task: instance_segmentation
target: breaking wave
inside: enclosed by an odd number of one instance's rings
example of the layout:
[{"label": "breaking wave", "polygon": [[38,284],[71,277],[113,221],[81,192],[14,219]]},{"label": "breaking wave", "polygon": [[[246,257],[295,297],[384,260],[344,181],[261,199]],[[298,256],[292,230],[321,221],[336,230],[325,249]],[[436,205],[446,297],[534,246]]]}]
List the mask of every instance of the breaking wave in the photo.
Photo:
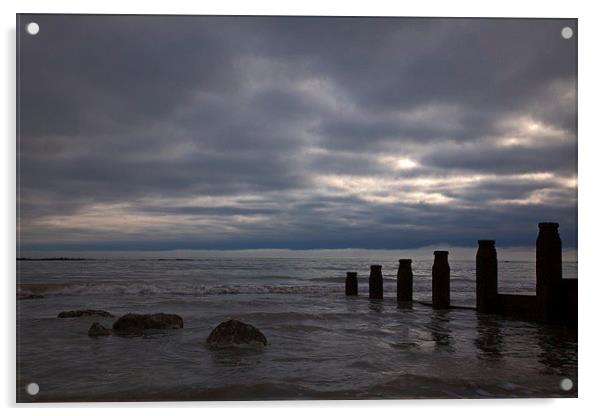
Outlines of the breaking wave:
[{"label": "breaking wave", "polygon": [[70,296],[95,295],[159,295],[192,296],[268,294],[288,294],[321,295],[341,292],[341,287],[333,285],[213,285],[167,284],[146,284],[142,283],[122,284],[50,284],[20,285],[18,289],[18,295]]}]

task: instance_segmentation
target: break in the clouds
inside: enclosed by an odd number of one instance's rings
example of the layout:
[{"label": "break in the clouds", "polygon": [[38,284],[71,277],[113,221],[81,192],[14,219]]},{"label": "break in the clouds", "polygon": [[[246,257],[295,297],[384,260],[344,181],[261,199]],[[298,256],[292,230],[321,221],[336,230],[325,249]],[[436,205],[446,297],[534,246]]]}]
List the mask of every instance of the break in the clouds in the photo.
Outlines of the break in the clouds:
[{"label": "break in the clouds", "polygon": [[[577,188],[576,38],[566,40],[559,34],[566,25],[576,30],[576,20],[364,18],[20,15],[18,28],[19,232],[21,249],[112,249],[373,248],[411,248],[441,243],[470,246],[479,238],[493,238],[506,247],[533,245],[539,221],[558,221],[565,246],[576,246]],[[39,35],[28,35],[23,27],[32,20],[40,23]]]}]

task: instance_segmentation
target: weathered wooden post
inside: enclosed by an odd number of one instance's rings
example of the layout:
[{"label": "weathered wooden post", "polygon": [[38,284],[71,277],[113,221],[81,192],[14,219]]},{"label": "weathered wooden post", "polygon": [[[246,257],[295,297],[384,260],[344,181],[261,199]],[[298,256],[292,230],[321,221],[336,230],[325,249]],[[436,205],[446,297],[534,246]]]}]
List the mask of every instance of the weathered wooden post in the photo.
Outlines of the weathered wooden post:
[{"label": "weathered wooden post", "polygon": [[536,243],[536,281],[537,311],[538,319],[546,323],[554,323],[561,319],[560,312],[562,308],[562,256],[561,241],[558,231],[559,223],[544,222],[539,224],[539,232]]},{"label": "weathered wooden post", "polygon": [[382,265],[370,265],[369,290],[369,299],[383,299],[383,288]]},{"label": "weathered wooden post", "polygon": [[357,272],[347,272],[345,287],[345,290],[346,296],[357,296],[358,294],[358,285]]},{"label": "weathered wooden post", "polygon": [[478,240],[479,247],[476,256],[476,295],[477,311],[483,313],[496,313],[496,304],[498,284],[498,275],[497,256],[494,240]]},{"label": "weathered wooden post", "polygon": [[448,262],[448,251],[434,251],[434,262],[432,268],[432,300],[433,308],[438,309],[442,309],[449,308],[450,304],[450,268]]},{"label": "weathered wooden post", "polygon": [[399,266],[397,276],[397,299],[398,303],[404,303],[413,301],[413,278],[412,269],[411,265],[412,261],[411,259],[399,259]]}]

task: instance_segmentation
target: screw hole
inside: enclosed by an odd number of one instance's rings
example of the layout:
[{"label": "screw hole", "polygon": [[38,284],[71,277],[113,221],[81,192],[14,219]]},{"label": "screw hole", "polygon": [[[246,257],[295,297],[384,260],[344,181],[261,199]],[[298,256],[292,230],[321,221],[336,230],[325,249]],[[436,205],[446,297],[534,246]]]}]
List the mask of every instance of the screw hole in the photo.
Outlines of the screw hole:
[{"label": "screw hole", "polygon": [[564,27],[561,31],[561,35],[563,38],[568,40],[569,39],[573,37],[573,32],[572,28],[568,27]]},{"label": "screw hole", "polygon": [[27,33],[33,36],[37,35],[38,34],[40,29],[39,25],[35,22],[31,22],[27,24],[26,29]]},{"label": "screw hole", "polygon": [[34,396],[38,394],[40,389],[38,384],[36,383],[30,383],[26,386],[26,390],[29,395]]},{"label": "screw hole", "polygon": [[561,380],[560,385],[561,389],[568,392],[568,391],[572,390],[573,386],[573,384],[572,380],[568,378],[565,378]]}]

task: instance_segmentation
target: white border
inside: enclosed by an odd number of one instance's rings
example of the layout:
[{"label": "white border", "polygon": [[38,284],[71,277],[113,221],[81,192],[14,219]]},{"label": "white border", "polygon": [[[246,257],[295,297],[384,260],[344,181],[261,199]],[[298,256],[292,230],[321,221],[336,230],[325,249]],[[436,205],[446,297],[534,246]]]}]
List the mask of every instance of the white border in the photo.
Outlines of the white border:
[{"label": "white border", "polygon": [[203,1],[111,0],[86,1],[66,0],[34,0],[8,1],[0,2],[3,30],[2,77],[4,96],[0,103],[4,135],[0,152],[3,156],[1,189],[3,197],[1,222],[4,237],[0,249],[3,268],[4,299],[2,312],[5,336],[1,342],[3,366],[0,392],[4,406],[14,407],[15,307],[14,287],[15,275],[15,13],[42,13],[204,14],[367,15],[499,17],[562,17],[579,18],[579,261],[580,293],[579,400],[480,400],[311,402],[273,402],[148,404],[23,406],[28,414],[41,406],[47,414],[76,414],[87,413],[105,415],[109,411],[123,414],[133,407],[143,407],[146,414],[165,414],[162,408],[167,406],[192,414],[198,414],[200,407],[226,409],[231,413],[259,414],[272,413],[305,414],[309,411],[329,412],[340,411],[353,415],[364,415],[373,407],[381,414],[405,412],[438,413],[465,415],[475,413],[501,414],[528,409],[552,415],[577,411],[592,412],[600,410],[599,388],[601,343],[598,305],[601,301],[596,294],[602,290],[597,236],[602,236],[597,214],[601,205],[599,171],[602,148],[600,144],[600,98],[602,94],[599,78],[602,71],[600,48],[602,20],[595,2],[556,1],[534,2],[509,0],[496,2],[470,1],[415,1],[411,2],[306,0],[301,2],[267,1],[263,0],[207,2]]},{"label": "white border", "polygon": [[84,2],[77,0],[50,1],[46,0],[21,0],[18,6],[19,12],[44,13],[111,13],[134,14],[229,14],[300,15],[378,16],[385,15],[409,16],[482,17],[578,17],[577,13],[584,10],[584,6],[578,6],[571,2],[559,1],[546,1],[545,6],[518,0],[510,0],[485,5],[478,1],[468,1],[458,0],[453,2],[437,0],[423,0],[419,2],[399,2],[374,0],[369,2],[359,1],[308,0],[301,2],[289,2],[262,0],[246,1],[230,1],[210,2],[175,0],[171,1],[135,0],[124,2],[113,0],[98,2]]}]

